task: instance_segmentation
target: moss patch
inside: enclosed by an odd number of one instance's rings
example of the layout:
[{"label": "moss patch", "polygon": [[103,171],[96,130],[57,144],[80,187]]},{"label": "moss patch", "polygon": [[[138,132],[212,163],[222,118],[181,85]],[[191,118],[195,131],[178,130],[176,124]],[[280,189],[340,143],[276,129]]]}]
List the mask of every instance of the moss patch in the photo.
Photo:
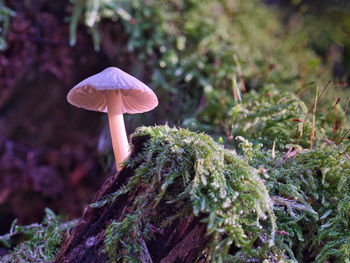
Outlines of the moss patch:
[{"label": "moss patch", "polygon": [[[141,245],[136,242],[138,235],[151,240],[150,225],[163,230],[175,220],[189,213],[200,216],[207,225],[207,234],[212,236],[210,243],[203,251],[212,262],[228,261],[233,262],[254,262],[286,260],[303,262],[308,261],[323,262],[327,259],[345,263],[349,256],[349,218],[350,162],[346,153],[346,145],[330,145],[319,142],[316,150],[305,150],[301,147],[272,152],[241,138],[241,147],[245,157],[239,156],[234,152],[226,150],[207,135],[182,129],[172,129],[166,126],[140,128],[133,136],[149,136],[150,140],[145,145],[144,151],[124,164],[130,167],[137,167],[135,174],[121,192],[126,193],[141,185],[146,186],[134,201],[134,208],[122,222],[113,222],[106,233],[106,250],[112,259],[124,259],[122,251],[126,251],[129,256],[141,249]],[[278,226],[275,232],[275,220]]]},{"label": "moss patch", "polygon": [[[191,213],[202,218],[202,222],[207,223],[207,234],[212,236],[211,240],[205,250],[212,262],[219,262],[226,259],[251,258],[262,260],[274,256],[269,247],[273,244],[275,224],[275,219],[272,208],[272,201],[264,184],[258,175],[258,170],[252,167],[242,158],[233,153],[224,150],[222,146],[215,142],[208,136],[202,133],[197,133],[184,129],[172,129],[167,126],[158,126],[153,128],[145,127],[140,128],[131,137],[142,136],[151,137],[145,144],[144,150],[124,164],[129,167],[137,167],[134,175],[123,189],[94,204],[94,206],[104,205],[119,195],[141,188],[133,202],[133,206],[129,213],[122,222],[113,222],[106,231],[105,250],[113,261],[123,258],[126,263],[125,250],[129,257],[141,249],[141,245],[134,241],[141,235],[144,239],[152,239],[150,231],[151,226],[164,231],[175,220]],[[241,248],[240,253],[232,255],[228,252],[232,244],[237,247]],[[260,247],[252,246],[259,239]]]},{"label": "moss patch", "polygon": [[272,159],[271,151],[264,151],[258,148],[255,149],[251,163],[253,167],[259,167],[264,172],[267,187],[274,202],[274,209],[277,219],[277,224],[280,235],[276,236],[276,245],[285,253],[285,257],[304,262],[325,262],[329,260],[333,262],[349,262],[350,252],[350,160],[347,154],[348,150],[343,143],[337,146],[319,142],[317,150],[291,149],[287,152],[278,152],[276,157]]},{"label": "moss patch", "polygon": [[[104,252],[108,254],[111,262],[136,262],[145,245],[142,241],[151,242],[159,232],[165,231],[174,223],[178,222],[191,215],[206,224],[206,236],[210,237],[200,253],[210,262],[348,262],[350,250],[349,226],[350,182],[350,171],[349,146],[346,141],[337,145],[318,141],[317,146],[314,150],[304,149],[300,146],[281,150],[266,150],[262,144],[255,145],[242,137],[238,138],[244,156],[237,155],[235,151],[226,150],[206,134],[162,126],[155,127],[141,127],[132,135],[133,139],[144,137],[149,138],[142,149],[125,162],[125,166],[134,170],[134,174],[124,186],[94,203],[93,207],[109,206],[120,195],[131,193],[133,197],[125,217],[120,221],[111,221],[105,232]],[[16,246],[11,254],[1,260],[6,263],[18,258],[25,260],[31,257],[32,262],[43,262],[42,254],[36,251],[40,248],[47,259],[52,259],[57,251],[70,224],[65,224],[55,218],[51,211],[42,225],[35,225],[13,229],[10,234],[0,237],[3,243],[10,242],[13,233],[26,231],[31,234],[28,240]]]},{"label": "moss patch", "polygon": [[65,222],[62,217],[58,216],[52,211],[47,208],[45,210],[46,214],[41,224],[36,223],[26,226],[21,226],[16,224],[16,220],[13,222],[9,233],[0,237],[0,243],[9,248],[13,248],[7,256],[0,257],[0,262],[5,263],[14,263],[12,262],[25,263],[29,262],[36,263],[42,263],[54,260],[56,253],[58,252],[62,242],[69,236],[69,230],[72,229],[76,222],[76,220]]}]

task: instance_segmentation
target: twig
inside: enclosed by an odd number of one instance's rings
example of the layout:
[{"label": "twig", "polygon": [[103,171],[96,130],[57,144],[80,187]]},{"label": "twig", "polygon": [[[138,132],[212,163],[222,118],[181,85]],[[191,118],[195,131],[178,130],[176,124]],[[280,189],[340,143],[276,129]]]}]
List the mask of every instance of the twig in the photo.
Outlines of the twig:
[{"label": "twig", "polygon": [[340,98],[338,98],[336,102],[332,108],[328,113],[326,116],[326,117],[322,123],[321,122],[321,127],[323,127],[323,126],[332,112],[333,112],[335,108],[338,104],[340,102]]},{"label": "twig", "polygon": [[246,92],[245,82],[244,81],[243,76],[242,69],[237,56],[238,55],[234,54],[233,57],[235,63],[237,67],[238,75],[241,88],[241,90],[243,93]]},{"label": "twig", "polygon": [[342,142],[344,139],[345,141],[345,138],[350,131],[350,128],[349,128],[342,137],[339,141],[338,144]]},{"label": "twig", "polygon": [[298,138],[297,145],[299,144],[300,139],[302,135],[303,130],[306,122],[310,114],[314,109],[315,105],[316,107],[315,103],[319,101],[322,96],[329,86],[329,85],[331,82],[332,81],[328,81],[327,85],[325,87],[315,101],[315,102],[312,107],[308,112],[303,122],[301,131]]},{"label": "twig", "polygon": [[346,117],[346,115],[348,108],[350,100],[350,98],[347,103],[347,105],[345,109],[343,117],[340,124],[338,135],[336,138],[336,141],[337,145],[340,143],[339,138],[340,140],[340,135],[342,130],[344,121]]},{"label": "twig", "polygon": [[310,142],[310,150],[312,150],[313,146],[314,135],[315,127],[316,112],[318,100],[317,101],[318,97],[318,85],[316,89],[316,94],[313,113],[313,117],[312,126]]}]

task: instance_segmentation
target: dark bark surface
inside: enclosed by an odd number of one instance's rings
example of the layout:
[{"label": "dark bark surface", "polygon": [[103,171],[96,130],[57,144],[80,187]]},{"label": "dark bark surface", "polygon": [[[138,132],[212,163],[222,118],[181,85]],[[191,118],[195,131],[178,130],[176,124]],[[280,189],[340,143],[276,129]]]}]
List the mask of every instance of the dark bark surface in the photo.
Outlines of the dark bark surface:
[{"label": "dark bark surface", "polygon": [[[54,262],[54,263],[77,262],[93,263],[104,262],[108,261],[108,255],[103,252],[104,246],[104,233],[108,225],[114,220],[119,222],[124,219],[139,189],[135,189],[134,191],[120,196],[110,205],[99,208],[88,207],[85,211],[81,219],[72,231],[70,238],[62,245],[61,249]],[[138,240],[142,247],[142,251],[138,256],[141,262],[160,262],[164,263],[177,262],[193,262],[198,258],[200,263],[205,256],[200,253],[210,239],[210,236],[205,236],[206,230],[206,225],[200,222],[200,218],[189,215],[181,220],[177,220],[165,230],[157,232],[152,240]],[[134,174],[134,169],[128,168],[123,168],[115,177],[107,179],[92,201],[95,202],[101,199],[105,195],[117,191],[121,186],[126,184],[128,179]],[[145,137],[136,137],[133,142],[134,147],[133,154],[138,153],[142,148],[144,142],[148,139]]]}]

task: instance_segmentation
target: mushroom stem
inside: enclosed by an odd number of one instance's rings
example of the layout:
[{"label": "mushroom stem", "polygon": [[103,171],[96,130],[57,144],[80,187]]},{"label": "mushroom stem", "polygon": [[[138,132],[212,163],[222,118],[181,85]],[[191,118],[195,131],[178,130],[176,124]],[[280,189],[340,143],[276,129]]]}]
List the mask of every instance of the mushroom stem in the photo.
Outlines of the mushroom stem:
[{"label": "mushroom stem", "polygon": [[124,123],[122,105],[122,99],[119,91],[114,91],[109,91],[109,96],[107,96],[107,101],[108,115],[110,131],[115,158],[117,171],[121,169],[121,164],[127,157],[129,153],[129,146],[125,128]]}]

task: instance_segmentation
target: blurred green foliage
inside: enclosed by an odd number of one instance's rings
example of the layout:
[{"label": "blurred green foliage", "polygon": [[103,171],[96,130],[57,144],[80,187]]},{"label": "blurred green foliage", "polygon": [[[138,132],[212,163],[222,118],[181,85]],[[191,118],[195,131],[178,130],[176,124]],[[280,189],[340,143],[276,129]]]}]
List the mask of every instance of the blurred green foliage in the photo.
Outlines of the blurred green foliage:
[{"label": "blurred green foliage", "polygon": [[[208,123],[222,131],[226,121],[227,109],[239,104],[237,97],[241,91],[243,98],[246,90],[258,90],[266,86],[273,85],[280,91],[290,91],[295,93],[310,106],[313,102],[316,86],[322,87],[333,77],[329,66],[308,46],[310,30],[297,25],[282,23],[277,13],[256,0],[194,1],[189,0],[165,1],[143,1],[139,0],[125,1],[99,1],[75,0],[71,21],[71,44],[75,43],[76,27],[81,20],[90,29],[96,50],[100,45],[99,26],[103,27],[103,20],[111,20],[121,24],[128,37],[127,47],[130,52],[137,53],[139,60],[148,65],[152,70],[152,85],[165,106],[171,110],[167,110],[167,121],[186,125],[195,121],[205,124],[196,128],[204,127]],[[339,97],[346,98],[350,92],[343,87],[332,85],[331,90],[319,105],[319,110],[327,110]],[[341,100],[340,104],[344,107],[345,101]]]},{"label": "blurred green foliage", "polygon": [[[344,66],[344,72],[340,72],[341,80],[345,80],[350,77],[349,73],[350,67],[350,40],[349,36],[350,32],[350,2],[345,0],[336,1],[332,0],[319,1],[305,0],[303,1],[291,1],[290,5],[279,5],[278,10],[283,13],[283,16],[288,18],[293,27],[304,34],[308,47],[314,50],[325,59],[330,60],[335,60]],[[335,55],[332,50],[334,46],[340,49]]]},{"label": "blurred green foliage", "polygon": [[0,0],[0,51],[2,51],[6,49],[7,47],[6,39],[7,33],[9,29],[10,23],[10,17],[15,15],[16,14],[14,11],[7,7],[4,0]]}]

